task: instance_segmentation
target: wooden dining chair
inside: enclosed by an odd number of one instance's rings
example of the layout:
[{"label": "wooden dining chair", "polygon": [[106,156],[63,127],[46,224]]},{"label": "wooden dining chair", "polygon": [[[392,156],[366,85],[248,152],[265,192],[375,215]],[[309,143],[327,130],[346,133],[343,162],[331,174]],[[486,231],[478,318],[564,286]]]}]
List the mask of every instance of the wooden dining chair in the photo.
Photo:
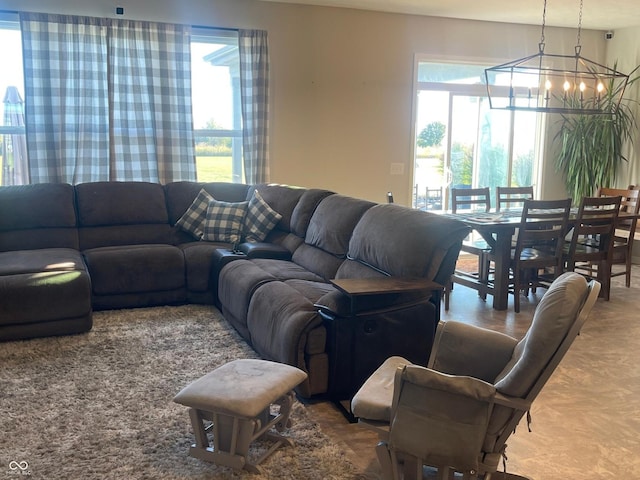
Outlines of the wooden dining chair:
[{"label": "wooden dining chair", "polygon": [[533,199],[534,197],[533,186],[514,187],[500,186],[496,186],[496,208],[498,212],[505,208],[522,207],[526,199]]},{"label": "wooden dining chair", "polygon": [[[632,252],[635,232],[637,224],[637,216],[640,211],[640,190],[632,185],[627,189],[606,188],[602,187],[598,189],[597,196],[602,197],[608,196],[611,197],[619,196],[622,198],[620,206],[620,213],[626,213],[636,215],[629,219],[618,219],[614,240],[612,261],[615,269],[611,274],[612,277],[625,275],[625,285],[629,289],[631,278]],[[624,269],[620,270],[616,265],[624,265]]]},{"label": "wooden dining chair", "polygon": [[609,301],[615,230],[622,199],[622,196],[603,196],[601,197],[584,197],[581,201],[573,227],[570,241],[566,241],[563,248],[562,257],[566,271],[574,271],[581,274],[587,278],[597,278],[602,286],[600,295]]},{"label": "wooden dining chair", "polygon": [[[458,213],[462,210],[473,211],[477,211],[483,213],[489,212],[491,208],[491,204],[490,191],[489,187],[473,188],[471,189],[451,188],[451,209],[453,214]],[[461,251],[478,257],[477,268],[475,272],[469,272],[456,270],[455,275],[472,276],[481,282],[487,283],[489,274],[489,254],[491,251],[491,247],[484,239],[478,238],[474,238],[472,233],[468,238],[463,241]],[[453,280],[446,289],[445,287],[444,298],[445,310],[449,310],[449,297],[453,284]],[[479,295],[484,299],[486,298],[486,293],[479,291]]]},{"label": "wooden dining chair", "polygon": [[[520,311],[520,296],[522,291],[528,292],[534,290],[538,286],[548,287],[563,271],[563,263],[562,254],[571,206],[571,198],[560,200],[525,200],[523,207],[520,224],[518,228],[516,243],[512,253],[510,264],[512,275],[510,293],[514,293],[514,309],[516,313]],[[538,273],[544,271],[543,275]]]}]

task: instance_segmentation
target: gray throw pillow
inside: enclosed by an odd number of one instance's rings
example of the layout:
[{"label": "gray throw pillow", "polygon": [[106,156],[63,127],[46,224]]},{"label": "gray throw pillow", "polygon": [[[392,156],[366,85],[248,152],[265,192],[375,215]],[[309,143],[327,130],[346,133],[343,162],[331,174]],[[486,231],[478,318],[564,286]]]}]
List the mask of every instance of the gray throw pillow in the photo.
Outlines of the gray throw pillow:
[{"label": "gray throw pillow", "polygon": [[244,218],[247,210],[248,202],[225,202],[213,200],[209,203],[204,224],[204,234],[202,239],[206,241],[221,242],[236,244],[240,242],[242,234]]},{"label": "gray throw pillow", "polygon": [[210,202],[215,200],[213,196],[209,194],[206,190],[202,189],[200,191],[190,206],[181,217],[177,221],[175,224],[198,239],[202,239],[204,232],[203,224],[207,213],[207,209]]}]

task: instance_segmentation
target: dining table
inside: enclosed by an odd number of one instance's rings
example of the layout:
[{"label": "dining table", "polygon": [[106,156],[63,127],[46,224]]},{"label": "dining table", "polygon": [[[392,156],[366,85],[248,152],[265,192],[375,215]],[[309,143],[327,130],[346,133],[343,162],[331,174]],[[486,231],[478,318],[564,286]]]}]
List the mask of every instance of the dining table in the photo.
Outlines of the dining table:
[{"label": "dining table", "polygon": [[[475,289],[484,294],[491,295],[493,299],[492,307],[496,310],[507,310],[508,304],[510,281],[510,270],[512,243],[515,232],[521,224],[522,209],[518,208],[495,212],[461,211],[454,213],[443,211],[442,215],[459,220],[481,235],[491,249],[494,263],[493,282],[482,281],[471,275],[455,272],[452,278],[453,282]],[[620,210],[618,217],[618,222],[640,217],[640,215]],[[577,207],[571,209],[569,220],[570,229],[577,216]]]}]

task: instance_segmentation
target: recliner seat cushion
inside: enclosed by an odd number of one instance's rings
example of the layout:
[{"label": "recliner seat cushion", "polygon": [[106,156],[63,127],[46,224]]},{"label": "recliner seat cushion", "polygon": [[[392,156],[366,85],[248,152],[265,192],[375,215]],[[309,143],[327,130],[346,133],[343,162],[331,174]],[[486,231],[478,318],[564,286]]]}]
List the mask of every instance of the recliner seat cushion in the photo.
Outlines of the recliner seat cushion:
[{"label": "recliner seat cushion", "polygon": [[183,253],[179,248],[169,245],[134,245],[130,246],[104,247],[88,250],[83,252],[86,263],[91,276],[94,294],[99,295],[126,294],[143,292],[166,291],[183,288],[185,284],[185,270]]},{"label": "recliner seat cushion", "polygon": [[3,252],[0,256],[0,325],[33,324],[79,317],[83,319],[77,331],[86,331],[86,318],[92,312],[91,299],[91,282],[81,255],[78,251],[71,249],[42,249],[31,251]]},{"label": "recliner seat cushion", "polygon": [[224,266],[220,272],[218,283],[218,295],[219,301],[223,308],[223,312],[226,318],[236,327],[243,337],[248,338],[246,327],[247,312],[251,298],[257,288],[264,283],[278,280],[273,275],[261,268],[251,261],[243,259],[235,260]]}]

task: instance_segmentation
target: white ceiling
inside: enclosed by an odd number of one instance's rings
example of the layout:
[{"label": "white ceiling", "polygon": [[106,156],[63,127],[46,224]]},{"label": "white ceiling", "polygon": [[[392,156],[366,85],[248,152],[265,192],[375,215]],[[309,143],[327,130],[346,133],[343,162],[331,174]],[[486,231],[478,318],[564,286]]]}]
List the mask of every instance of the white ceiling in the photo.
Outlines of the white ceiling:
[{"label": "white ceiling", "polygon": [[[262,0],[290,3],[351,8],[378,11],[488,21],[541,25],[543,12],[544,0]],[[582,27],[586,29],[609,30],[636,26],[640,27],[640,0],[583,0],[583,10]],[[546,25],[578,28],[580,0],[547,0]]]}]

